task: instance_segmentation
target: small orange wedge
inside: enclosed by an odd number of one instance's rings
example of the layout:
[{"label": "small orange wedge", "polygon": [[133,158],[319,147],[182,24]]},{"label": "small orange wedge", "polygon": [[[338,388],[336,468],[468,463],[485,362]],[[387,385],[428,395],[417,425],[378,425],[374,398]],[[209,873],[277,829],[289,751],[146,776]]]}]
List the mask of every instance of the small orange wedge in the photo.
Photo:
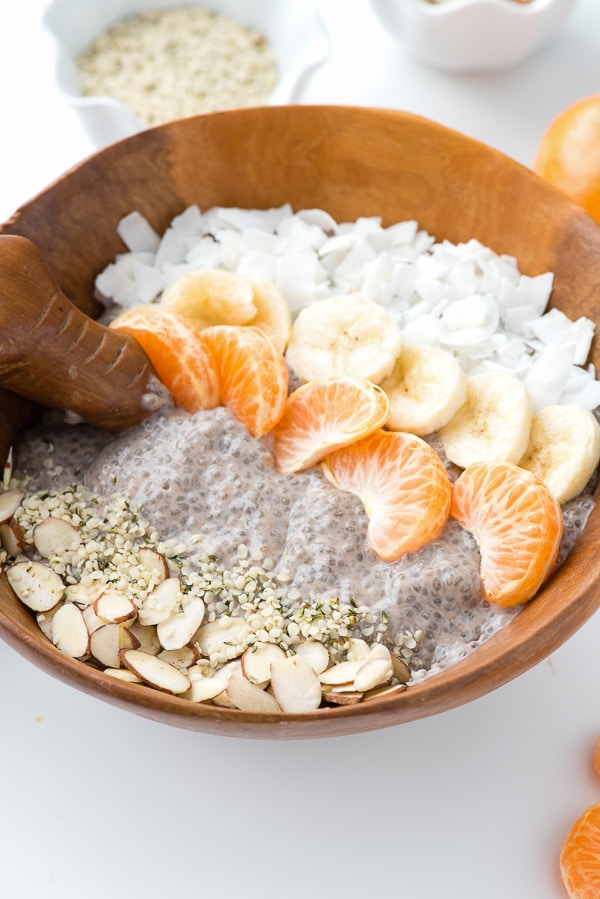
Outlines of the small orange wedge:
[{"label": "small orange wedge", "polygon": [[481,554],[481,573],[484,595],[489,602],[505,607],[514,606],[531,600],[555,566],[563,531],[563,520],[560,506],[543,483],[528,471],[508,462],[493,463],[479,462],[467,467],[455,482],[453,489],[451,515],[476,538]]},{"label": "small orange wedge", "polygon": [[153,365],[161,381],[170,392],[175,403],[191,413],[219,406],[219,384],[211,356],[201,338],[198,330],[181,316],[155,306],[139,306],[124,312],[111,323],[110,327],[123,330],[131,334],[143,348]]},{"label": "small orange wedge", "polygon": [[274,429],[274,443],[273,450],[277,468],[283,472],[295,472],[303,470],[313,465],[329,453],[361,438],[384,425],[389,411],[389,401],[382,389],[367,380],[346,377],[311,380],[288,396],[283,416]]},{"label": "small orange wedge", "polygon": [[248,429],[254,437],[261,437],[273,428],[283,414],[287,397],[288,383],[288,372],[283,354],[277,350],[264,332],[255,326],[239,326],[217,325],[206,328],[199,333],[202,343],[211,356],[217,375],[221,401]]},{"label": "small orange wedge", "polygon": [[573,825],[564,842],[560,857],[560,871],[565,888],[570,899],[597,899],[600,895],[600,804],[596,804],[588,808]]},{"label": "small orange wedge", "polygon": [[405,554],[417,550],[440,534],[448,517],[451,500],[451,484],[445,469],[437,453],[421,438],[411,434],[379,430],[326,456],[322,464],[325,475],[334,485],[358,496],[362,501],[369,516],[368,536],[371,547],[384,561],[395,561]]}]

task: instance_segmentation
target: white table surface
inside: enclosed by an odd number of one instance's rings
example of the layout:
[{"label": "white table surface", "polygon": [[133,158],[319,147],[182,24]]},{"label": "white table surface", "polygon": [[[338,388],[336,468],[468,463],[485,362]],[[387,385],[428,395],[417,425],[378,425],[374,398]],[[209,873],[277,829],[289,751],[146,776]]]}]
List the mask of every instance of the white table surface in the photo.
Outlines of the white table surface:
[{"label": "white table surface", "polygon": [[[395,895],[425,899],[559,899],[565,895],[558,876],[559,847],[573,820],[600,797],[600,784],[591,768],[591,752],[600,727],[600,618],[598,614],[552,656],[510,684],[465,707],[429,719],[365,735],[320,741],[272,743],[206,736],[173,729],[125,713],[52,680],[0,642],[0,895],[14,899],[163,899],[176,896],[256,899]],[[303,101],[384,106],[417,112],[486,142],[528,166],[545,126],[566,104],[600,89],[600,2],[580,0],[560,36],[518,69],[487,75],[447,75],[418,65],[403,45],[393,44],[373,17],[366,0],[323,0],[322,8],[333,34],[332,58],[311,81]],[[44,57],[35,39],[43,0],[0,0],[0,219],[92,150],[77,121],[40,75]]]}]

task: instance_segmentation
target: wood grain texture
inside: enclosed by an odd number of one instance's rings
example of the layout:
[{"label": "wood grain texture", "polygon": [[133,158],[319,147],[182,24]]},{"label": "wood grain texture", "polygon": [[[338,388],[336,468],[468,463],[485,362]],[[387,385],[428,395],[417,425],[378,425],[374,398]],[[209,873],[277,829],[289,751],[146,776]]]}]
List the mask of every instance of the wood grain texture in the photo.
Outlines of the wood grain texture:
[{"label": "wood grain texture", "polygon": [[[178,122],[144,132],[112,146],[79,165],[22,208],[0,230],[32,239],[63,290],[86,314],[94,313],[93,277],[123,248],[115,229],[120,217],[137,208],[160,232],[187,204],[267,207],[289,202],[296,208],[322,207],[340,221],[378,214],[386,224],[412,217],[436,237],[462,242],[474,236],[500,253],[515,255],[524,274],[555,272],[554,303],[574,318],[583,315],[598,319],[600,274],[600,228],[592,219],[521,165],[464,136],[410,114],[345,107],[298,106],[217,113]],[[78,688],[144,716],[189,729],[236,736],[273,739],[326,737],[390,726],[445,711],[481,696],[509,681],[548,655],[589,618],[600,604],[600,510],[596,509],[568,560],[512,623],[461,663],[396,697],[302,715],[260,716],[192,703],[136,685],[117,682],[60,654],[45,639],[3,581],[0,585],[0,632],[9,643],[43,669]],[[21,411],[12,407],[4,417],[17,425]],[[600,353],[595,340],[591,359],[598,366]]]}]

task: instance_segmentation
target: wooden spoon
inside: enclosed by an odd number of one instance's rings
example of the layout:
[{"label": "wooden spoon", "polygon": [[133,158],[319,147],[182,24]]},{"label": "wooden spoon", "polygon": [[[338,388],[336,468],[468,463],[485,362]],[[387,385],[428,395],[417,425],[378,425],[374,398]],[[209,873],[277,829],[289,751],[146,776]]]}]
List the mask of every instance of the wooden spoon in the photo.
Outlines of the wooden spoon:
[{"label": "wooden spoon", "polygon": [[[73,416],[111,431],[118,431],[138,423],[165,402],[165,392],[159,383],[151,363],[138,343],[124,332],[106,328],[82,312],[63,294],[34,244],[29,239],[14,235],[0,235],[0,387],[36,403],[68,411]],[[0,394],[0,404],[5,405],[8,394]],[[20,415],[28,415],[24,406]],[[13,412],[7,418],[14,422]]]}]

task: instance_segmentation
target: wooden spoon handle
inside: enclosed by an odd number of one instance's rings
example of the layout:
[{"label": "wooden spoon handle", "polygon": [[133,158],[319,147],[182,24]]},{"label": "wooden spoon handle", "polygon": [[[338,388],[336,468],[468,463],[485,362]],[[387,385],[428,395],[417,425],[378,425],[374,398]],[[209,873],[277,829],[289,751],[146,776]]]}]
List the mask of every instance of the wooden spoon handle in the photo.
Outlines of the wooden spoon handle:
[{"label": "wooden spoon handle", "polygon": [[106,328],[83,313],[61,291],[33,243],[24,237],[0,234],[0,387],[43,405],[67,410],[86,421],[112,431],[118,431],[138,423],[160,405],[162,392],[152,365],[139,344],[124,332]]}]

